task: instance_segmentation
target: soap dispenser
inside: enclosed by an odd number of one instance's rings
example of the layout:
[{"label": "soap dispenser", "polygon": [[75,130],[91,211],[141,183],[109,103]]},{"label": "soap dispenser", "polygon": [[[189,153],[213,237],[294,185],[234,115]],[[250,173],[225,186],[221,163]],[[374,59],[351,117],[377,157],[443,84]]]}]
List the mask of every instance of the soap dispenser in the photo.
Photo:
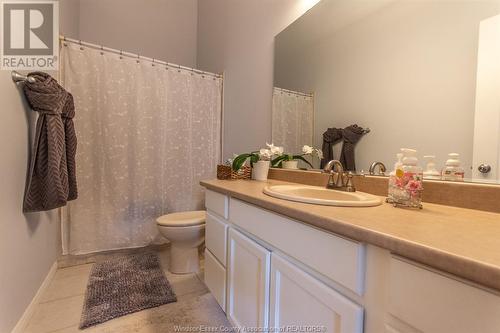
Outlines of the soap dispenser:
[{"label": "soap dispenser", "polygon": [[437,158],[433,155],[428,155],[424,156],[424,160],[426,160],[426,169],[423,173],[424,180],[425,179],[433,179],[440,180],[441,178],[441,174],[436,168],[435,158]]},{"label": "soap dispenser", "polygon": [[442,171],[442,179],[449,181],[464,181],[464,174],[465,174],[464,170],[461,166],[461,164],[458,153],[448,153],[448,159],[445,164],[445,166]]},{"label": "soap dispenser", "polygon": [[394,165],[394,167],[392,171],[391,170],[390,175],[395,175],[396,171],[396,170],[401,168],[403,164],[402,161],[403,155],[402,153],[398,153],[397,155],[396,153],[396,159],[397,159]]},{"label": "soap dispenser", "polygon": [[422,184],[423,174],[422,168],[418,166],[417,150],[406,148],[401,148],[402,160],[400,164],[396,161],[395,170],[390,176],[387,202],[397,206],[416,208],[422,208],[421,199],[422,199],[423,183]]}]

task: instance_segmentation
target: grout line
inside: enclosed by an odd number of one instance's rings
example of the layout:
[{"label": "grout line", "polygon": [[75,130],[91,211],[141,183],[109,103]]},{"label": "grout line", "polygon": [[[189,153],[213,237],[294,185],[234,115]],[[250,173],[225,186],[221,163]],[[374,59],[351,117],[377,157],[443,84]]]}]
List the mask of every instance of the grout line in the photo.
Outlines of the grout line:
[{"label": "grout line", "polygon": [[69,328],[76,327],[77,327],[78,331],[79,329],[79,324],[75,324],[77,325],[71,325],[66,327],[60,328],[56,330],[47,332],[48,333],[55,333],[60,332]]},{"label": "grout line", "polygon": [[[200,296],[204,295],[210,291],[207,290],[209,289],[205,287],[205,288],[198,290],[191,291],[187,293],[181,294],[183,295],[177,295],[176,293],[177,298],[182,297],[188,296],[192,294],[196,294],[200,292],[201,291],[205,291],[207,292],[201,295],[198,296]],[[179,300],[178,298],[178,302],[183,300]]]},{"label": "grout line", "polygon": [[44,304],[51,303],[56,301],[65,300],[71,298],[82,296],[86,295],[85,294],[85,290],[84,292],[79,294],[63,297],[51,300],[40,302],[38,303],[39,305]]}]

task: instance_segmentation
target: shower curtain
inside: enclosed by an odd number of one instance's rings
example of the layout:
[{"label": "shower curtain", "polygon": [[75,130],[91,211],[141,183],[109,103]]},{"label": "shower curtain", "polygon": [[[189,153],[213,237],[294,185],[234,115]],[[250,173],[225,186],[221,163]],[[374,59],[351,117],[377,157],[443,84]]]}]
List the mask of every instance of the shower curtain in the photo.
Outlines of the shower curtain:
[{"label": "shower curtain", "polygon": [[211,75],[202,75],[185,70],[168,68],[164,65],[157,64],[70,43],[64,43],[61,52],[61,80],[65,88],[74,95],[76,111],[75,125],[78,141],[76,161],[79,199],[69,204],[63,213],[63,239],[67,238],[65,246],[70,254],[80,254],[122,248],[138,247],[161,241],[155,222],[157,217],[170,212],[203,209],[203,193],[198,181],[215,177],[216,166],[220,159],[221,105],[222,79]]},{"label": "shower curtain", "polygon": [[284,147],[285,152],[294,153],[301,153],[303,145],[307,145],[312,146],[313,142],[313,129],[314,109],[313,96],[274,87],[273,92],[272,119],[272,139],[274,144],[280,146]]}]

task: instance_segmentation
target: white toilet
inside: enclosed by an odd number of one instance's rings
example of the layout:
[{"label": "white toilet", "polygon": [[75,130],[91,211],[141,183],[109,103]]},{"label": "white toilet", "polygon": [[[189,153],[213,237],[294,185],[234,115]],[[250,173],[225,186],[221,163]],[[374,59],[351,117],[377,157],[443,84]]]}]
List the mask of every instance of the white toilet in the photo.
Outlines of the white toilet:
[{"label": "white toilet", "polygon": [[199,272],[199,260],[198,247],[203,243],[205,236],[205,225],[206,215],[205,211],[189,211],[185,212],[181,212],[168,214],[157,218],[157,223],[160,233],[171,242],[170,263],[169,271],[178,274],[183,274],[195,272]]}]

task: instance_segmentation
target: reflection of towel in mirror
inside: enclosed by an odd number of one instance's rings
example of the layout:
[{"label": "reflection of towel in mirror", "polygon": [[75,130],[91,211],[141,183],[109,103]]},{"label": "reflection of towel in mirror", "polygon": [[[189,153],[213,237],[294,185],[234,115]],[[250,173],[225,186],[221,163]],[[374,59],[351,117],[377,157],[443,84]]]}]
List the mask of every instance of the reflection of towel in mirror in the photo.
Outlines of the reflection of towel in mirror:
[{"label": "reflection of towel in mirror", "polygon": [[66,205],[67,201],[77,199],[77,190],[75,168],[76,136],[72,119],[75,113],[72,95],[63,88],[49,75],[40,71],[28,74],[36,79],[35,83],[26,82],[24,86],[24,93],[31,108],[39,113],[36,128],[35,140],[32,152],[30,166],[23,207],[23,211],[28,212],[49,210]]},{"label": "reflection of towel in mirror", "polygon": [[346,171],[356,171],[354,148],[356,144],[366,132],[363,128],[355,124],[349,126],[344,129],[332,128],[328,128],[323,135],[323,144],[322,149],[324,157],[321,162],[321,168],[323,168],[328,162],[333,159],[333,146],[341,140],[343,141],[342,151],[340,161]]},{"label": "reflection of towel in mirror", "polygon": [[356,171],[355,161],[355,157],[354,148],[356,144],[361,138],[365,134],[365,130],[361,127],[355,124],[345,128],[343,131],[343,140],[344,144],[343,145],[342,152],[340,160],[345,170],[350,171]]},{"label": "reflection of towel in mirror", "polygon": [[321,161],[321,168],[323,168],[330,160],[334,159],[333,154],[333,146],[342,140],[343,136],[342,133],[342,129],[338,128],[328,128],[323,134],[323,141],[322,148],[323,158]]}]

